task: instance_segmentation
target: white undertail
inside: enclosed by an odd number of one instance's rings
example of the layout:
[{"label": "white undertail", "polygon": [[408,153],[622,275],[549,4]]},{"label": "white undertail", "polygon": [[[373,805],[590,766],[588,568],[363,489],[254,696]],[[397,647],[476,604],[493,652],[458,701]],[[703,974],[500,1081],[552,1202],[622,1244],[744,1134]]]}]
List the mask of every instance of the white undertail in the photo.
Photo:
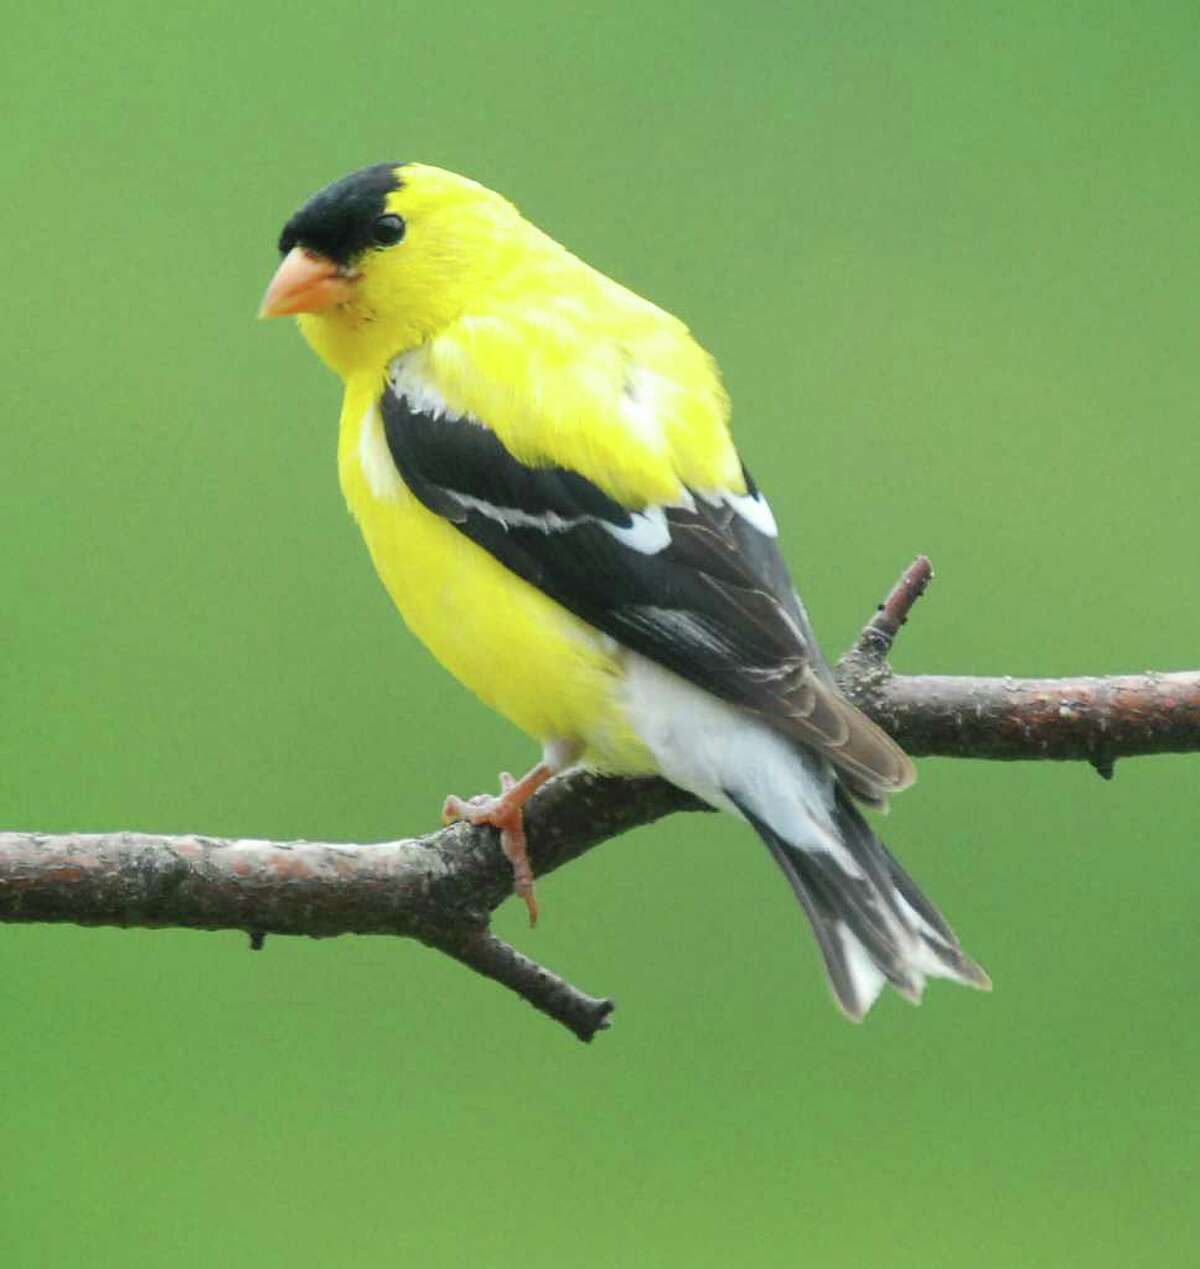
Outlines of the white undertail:
[{"label": "white undertail", "polygon": [[788,739],[745,710],[724,702],[645,658],[628,653],[622,701],[632,726],[657,760],[664,777],[714,806],[732,813],[754,826],[783,870],[812,922],[835,998],[848,1017],[860,1021],[888,981],[907,999],[918,1002],[929,977],[943,977],[983,989],[991,985],[985,973],[964,954],[950,929],[875,835],[839,784],[831,766],[808,749]]}]

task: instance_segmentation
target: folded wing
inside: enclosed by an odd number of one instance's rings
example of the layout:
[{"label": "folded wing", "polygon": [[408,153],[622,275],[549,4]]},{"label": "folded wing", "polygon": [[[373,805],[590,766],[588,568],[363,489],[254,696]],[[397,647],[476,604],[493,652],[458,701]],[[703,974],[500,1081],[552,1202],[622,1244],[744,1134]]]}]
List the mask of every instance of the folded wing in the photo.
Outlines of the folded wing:
[{"label": "folded wing", "polygon": [[532,466],[517,460],[488,428],[471,419],[455,418],[388,385],[379,403],[389,452],[406,486],[425,505],[514,572],[603,633],[727,701],[759,713],[772,727],[827,755],[854,794],[876,804],[913,781],[913,767],[901,750],[833,688],[777,547],[770,509],[747,476],[747,492],[684,490],[675,504],[627,509],[581,473],[559,466]]}]

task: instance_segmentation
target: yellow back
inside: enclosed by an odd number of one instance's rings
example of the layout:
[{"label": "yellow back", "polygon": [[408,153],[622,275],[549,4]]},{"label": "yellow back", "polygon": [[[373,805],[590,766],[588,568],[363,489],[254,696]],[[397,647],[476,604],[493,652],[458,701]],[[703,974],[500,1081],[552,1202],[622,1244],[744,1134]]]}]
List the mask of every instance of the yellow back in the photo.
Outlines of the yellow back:
[{"label": "yellow back", "polygon": [[382,389],[387,367],[401,352],[448,410],[477,420],[493,430],[516,457],[532,465],[563,465],[582,472],[615,497],[634,505],[674,500],[683,484],[702,490],[743,490],[740,465],[727,431],[728,401],[714,364],[680,321],[592,269],[521,217],[511,203],[477,183],[433,167],[414,164],[397,169],[402,185],[388,196],[388,210],[405,218],[407,237],[396,247],[366,253],[357,264],[362,275],[352,304],[300,318],[301,329],[314,348],[347,382],[346,414],[355,424]]}]

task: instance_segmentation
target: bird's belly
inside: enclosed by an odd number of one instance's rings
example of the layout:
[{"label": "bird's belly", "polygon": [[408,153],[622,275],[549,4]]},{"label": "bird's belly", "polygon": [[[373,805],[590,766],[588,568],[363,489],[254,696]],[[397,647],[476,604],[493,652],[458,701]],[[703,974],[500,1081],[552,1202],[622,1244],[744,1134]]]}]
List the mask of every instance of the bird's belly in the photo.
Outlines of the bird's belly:
[{"label": "bird's belly", "polygon": [[655,770],[655,762],[626,721],[619,690],[624,674],[623,654],[616,645],[514,574],[399,485],[383,498],[376,495],[357,472],[343,470],[343,486],[380,577],[410,629],[443,665],[487,704],[539,741],[582,746],[584,762],[610,771],[645,772]]}]

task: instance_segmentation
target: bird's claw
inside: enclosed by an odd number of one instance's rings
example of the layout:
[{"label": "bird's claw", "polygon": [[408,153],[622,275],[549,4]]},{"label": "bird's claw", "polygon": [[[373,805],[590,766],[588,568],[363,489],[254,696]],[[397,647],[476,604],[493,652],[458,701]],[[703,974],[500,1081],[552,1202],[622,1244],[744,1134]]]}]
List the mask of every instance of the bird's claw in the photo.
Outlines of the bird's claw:
[{"label": "bird's claw", "polygon": [[484,793],[467,799],[452,795],[447,796],[443,805],[442,818],[443,826],[447,827],[456,822],[465,821],[475,824],[490,822],[486,820],[478,820],[474,818],[479,811],[488,809],[489,805],[499,800]]},{"label": "bird's claw", "polygon": [[526,904],[531,928],[536,925],[539,911],[534,892],[532,868],[529,859],[523,821],[523,801],[509,796],[519,783],[509,772],[500,773],[501,796],[480,794],[466,800],[453,794],[445,799],[442,816],[444,826],[463,820],[473,826],[492,826],[499,830],[501,849],[512,867],[515,893]]}]

